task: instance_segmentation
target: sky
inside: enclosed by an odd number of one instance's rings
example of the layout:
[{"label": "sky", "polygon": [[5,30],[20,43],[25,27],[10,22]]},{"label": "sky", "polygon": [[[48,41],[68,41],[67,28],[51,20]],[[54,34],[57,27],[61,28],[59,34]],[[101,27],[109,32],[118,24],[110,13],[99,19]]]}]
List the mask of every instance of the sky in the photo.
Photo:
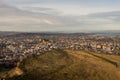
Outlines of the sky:
[{"label": "sky", "polygon": [[13,31],[32,32],[41,32],[48,31],[53,32],[61,31],[68,32],[78,32],[95,31],[114,30],[120,30],[120,0],[0,0],[0,31]]}]

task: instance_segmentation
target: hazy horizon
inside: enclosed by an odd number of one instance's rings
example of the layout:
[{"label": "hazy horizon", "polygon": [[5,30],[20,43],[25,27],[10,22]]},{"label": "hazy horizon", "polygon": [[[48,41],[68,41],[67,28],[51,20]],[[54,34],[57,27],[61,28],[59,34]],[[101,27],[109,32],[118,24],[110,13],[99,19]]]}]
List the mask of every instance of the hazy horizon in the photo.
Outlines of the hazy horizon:
[{"label": "hazy horizon", "polygon": [[82,32],[99,31],[118,30],[120,30],[120,1],[118,0],[76,0],[53,0],[0,0],[0,31],[7,31],[26,32],[55,32],[59,31],[66,32]]}]

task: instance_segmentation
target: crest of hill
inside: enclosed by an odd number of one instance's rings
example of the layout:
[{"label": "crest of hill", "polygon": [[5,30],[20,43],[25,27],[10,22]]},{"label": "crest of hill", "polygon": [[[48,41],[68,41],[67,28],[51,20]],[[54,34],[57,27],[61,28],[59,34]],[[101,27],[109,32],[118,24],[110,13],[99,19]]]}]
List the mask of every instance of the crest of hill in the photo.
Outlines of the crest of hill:
[{"label": "crest of hill", "polygon": [[19,67],[23,72],[23,74],[19,76],[15,76],[11,78],[7,79],[10,80],[120,80],[120,79],[117,73],[116,68],[113,64],[109,63],[106,61],[94,56],[89,54],[90,53],[78,51],[70,51],[58,50],[54,50],[52,51],[47,52],[44,54],[42,54],[38,56],[36,55],[29,56],[28,58],[22,61]]}]

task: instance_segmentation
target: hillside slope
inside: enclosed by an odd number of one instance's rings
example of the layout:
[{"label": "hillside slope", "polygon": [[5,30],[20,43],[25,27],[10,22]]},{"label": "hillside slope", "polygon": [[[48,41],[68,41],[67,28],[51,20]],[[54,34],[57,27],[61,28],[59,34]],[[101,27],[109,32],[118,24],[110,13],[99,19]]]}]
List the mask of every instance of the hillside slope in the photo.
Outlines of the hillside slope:
[{"label": "hillside slope", "polygon": [[[116,65],[112,63],[114,63],[118,64],[119,62],[118,57],[120,56],[108,55],[104,54],[104,56],[100,56],[103,54],[94,53],[85,51],[77,51],[65,50],[67,51],[59,50],[55,50],[48,52],[39,56],[31,56],[24,60],[21,64],[19,68],[25,73],[21,76],[17,76],[9,79],[10,80],[120,80],[119,74],[120,76],[119,67],[116,67]],[[112,58],[109,56],[113,56]]]}]

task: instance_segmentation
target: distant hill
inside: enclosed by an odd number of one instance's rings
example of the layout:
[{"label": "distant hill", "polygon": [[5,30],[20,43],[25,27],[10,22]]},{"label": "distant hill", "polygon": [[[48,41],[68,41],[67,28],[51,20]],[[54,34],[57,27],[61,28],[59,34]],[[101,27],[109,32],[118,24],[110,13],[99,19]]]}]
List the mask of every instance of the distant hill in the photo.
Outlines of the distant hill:
[{"label": "distant hill", "polygon": [[10,35],[19,34],[19,32],[14,32],[4,31],[0,31],[0,36]]},{"label": "distant hill", "polygon": [[46,36],[52,35],[56,36],[57,34],[57,36],[64,35],[80,35],[84,36],[88,35],[92,35],[96,34],[94,35],[105,36],[120,36],[120,30],[108,30],[104,31],[95,31],[81,32],[77,31],[79,32],[21,32],[7,31],[0,31],[0,36],[13,35],[17,34],[22,35],[33,35]]},{"label": "distant hill", "polygon": [[14,69],[13,69],[3,76],[9,78],[6,80],[120,80],[120,76],[119,78],[120,72],[119,64],[120,62],[120,56],[114,55],[104,54],[96,53],[85,51],[77,51],[65,50],[67,51],[59,50],[52,50],[54,51],[50,51],[44,54],[42,54],[38,56],[34,55],[29,57],[23,61],[21,62],[20,66]]}]

